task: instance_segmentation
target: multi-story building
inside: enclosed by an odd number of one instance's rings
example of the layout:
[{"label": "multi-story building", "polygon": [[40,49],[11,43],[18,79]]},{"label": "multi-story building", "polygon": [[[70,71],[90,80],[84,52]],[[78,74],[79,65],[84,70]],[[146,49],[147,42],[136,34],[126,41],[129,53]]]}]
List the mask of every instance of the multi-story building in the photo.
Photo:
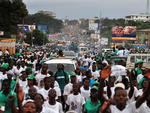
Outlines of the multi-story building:
[{"label": "multi-story building", "polygon": [[125,17],[125,20],[128,21],[132,20],[135,21],[141,21],[145,22],[150,21],[150,14],[145,14],[141,13],[143,14],[132,14],[128,16]]}]

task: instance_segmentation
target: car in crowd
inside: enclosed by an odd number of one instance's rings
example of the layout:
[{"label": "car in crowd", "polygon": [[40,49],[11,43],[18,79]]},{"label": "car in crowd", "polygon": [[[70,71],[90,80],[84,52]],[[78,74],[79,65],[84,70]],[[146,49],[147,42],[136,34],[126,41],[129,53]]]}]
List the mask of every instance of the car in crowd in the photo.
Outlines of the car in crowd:
[{"label": "car in crowd", "polygon": [[57,71],[57,64],[63,64],[64,66],[64,71],[68,72],[69,73],[73,72],[74,70],[75,72],[76,66],[76,60],[75,60],[68,58],[63,57],[61,58],[56,58],[46,61],[45,64],[48,64],[48,71],[50,71],[54,73]]}]

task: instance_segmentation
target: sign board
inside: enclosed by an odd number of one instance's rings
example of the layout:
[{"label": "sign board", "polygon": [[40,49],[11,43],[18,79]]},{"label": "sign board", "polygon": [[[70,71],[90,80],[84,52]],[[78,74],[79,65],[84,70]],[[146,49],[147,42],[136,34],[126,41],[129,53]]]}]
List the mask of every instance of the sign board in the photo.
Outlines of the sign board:
[{"label": "sign board", "polygon": [[36,29],[36,26],[34,25],[26,25],[20,24],[17,26],[21,29],[23,29],[27,32],[31,32]]},{"label": "sign board", "polygon": [[98,23],[90,23],[89,26],[89,30],[92,30],[97,31],[98,29]]},{"label": "sign board", "polygon": [[124,27],[120,26],[116,26],[112,28],[112,40],[128,40],[135,41],[136,39],[136,27],[134,26],[126,26]]}]

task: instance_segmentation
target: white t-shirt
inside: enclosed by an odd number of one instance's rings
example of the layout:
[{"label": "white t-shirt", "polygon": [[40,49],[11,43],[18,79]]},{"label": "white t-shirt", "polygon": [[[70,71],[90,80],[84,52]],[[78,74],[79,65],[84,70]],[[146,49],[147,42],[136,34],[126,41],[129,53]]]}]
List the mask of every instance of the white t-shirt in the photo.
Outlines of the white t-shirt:
[{"label": "white t-shirt", "polygon": [[[137,97],[141,95],[141,94],[135,86],[134,89],[133,95],[129,100],[129,96],[128,99],[127,104],[129,104],[135,101],[135,97]],[[129,94],[130,88],[129,88],[125,91],[127,91],[127,94]]]},{"label": "white t-shirt", "polygon": [[69,95],[71,92],[73,88],[73,84],[72,83],[68,83],[64,88],[64,92],[63,95]]},{"label": "white t-shirt", "polygon": [[83,66],[88,66],[90,61],[90,59],[88,58],[85,59],[84,57],[83,62]]},{"label": "white t-shirt", "polygon": [[83,86],[80,88],[81,96],[84,97],[85,101],[88,99],[90,99],[90,88],[89,86],[89,90],[85,90]]},{"label": "white t-shirt", "polygon": [[21,88],[25,89],[28,83],[27,84],[27,80],[25,81],[23,81],[19,79],[19,83],[20,87],[23,87]]},{"label": "white t-shirt", "polygon": [[[41,89],[37,92],[41,94],[42,94],[45,100],[48,100],[49,99],[48,94],[48,93],[51,88],[47,90],[44,88]],[[61,91],[59,87],[54,87],[54,88],[56,92],[56,99],[58,99],[58,96],[61,96]]]},{"label": "white t-shirt", "polygon": [[41,113],[58,113],[56,111],[50,108],[46,107],[43,106]]},{"label": "white t-shirt", "polygon": [[138,109],[134,110],[133,111],[133,112],[136,111],[136,113],[150,113],[150,107],[148,107],[146,102],[144,102]]},{"label": "white t-shirt", "polygon": [[92,77],[93,75],[94,79],[98,79],[98,77],[100,77],[99,71],[95,71],[94,73],[91,69]]},{"label": "white t-shirt", "polygon": [[118,109],[115,105],[110,105],[110,107],[111,113],[132,113],[132,109],[133,105],[131,104],[127,105],[126,106],[122,111]]},{"label": "white t-shirt", "polygon": [[12,68],[14,74],[18,75],[19,77],[20,74],[24,69],[20,66],[19,70],[16,66],[14,68],[13,66],[13,70]]},{"label": "white t-shirt", "polygon": [[38,83],[39,84],[41,80],[42,80],[46,77],[47,77],[51,76],[49,74],[45,75],[44,75],[40,73],[38,73],[35,77]]},{"label": "white t-shirt", "polygon": [[1,52],[0,50],[0,56],[4,55],[3,54],[2,50]]},{"label": "white t-shirt", "polygon": [[119,50],[117,53],[117,54],[119,57],[123,57],[124,55],[124,50]]},{"label": "white t-shirt", "polygon": [[77,75],[77,80],[78,84],[80,82],[82,82],[82,78],[83,80],[82,75]]},{"label": "white t-shirt", "polygon": [[50,89],[47,90],[44,88],[41,89],[37,92],[39,93],[43,96],[45,100],[48,100],[48,93]]},{"label": "white t-shirt", "polygon": [[63,113],[63,111],[61,103],[60,103],[56,101],[56,104],[54,105],[50,105],[48,101],[46,101],[43,106],[47,108],[53,109],[55,112],[53,113]]},{"label": "white t-shirt", "polygon": [[[111,92],[111,99],[114,97],[115,91],[114,92],[115,88],[116,87],[112,87],[110,88]],[[108,100],[107,91],[107,87],[104,87],[104,92],[106,92],[106,94],[104,94],[104,98],[105,96]]]},{"label": "white t-shirt", "polygon": [[82,97],[80,93],[77,95],[70,94],[67,99],[66,104],[69,105],[69,110],[73,110],[77,112],[78,113],[82,113],[82,106],[84,105],[85,101],[83,97]]}]

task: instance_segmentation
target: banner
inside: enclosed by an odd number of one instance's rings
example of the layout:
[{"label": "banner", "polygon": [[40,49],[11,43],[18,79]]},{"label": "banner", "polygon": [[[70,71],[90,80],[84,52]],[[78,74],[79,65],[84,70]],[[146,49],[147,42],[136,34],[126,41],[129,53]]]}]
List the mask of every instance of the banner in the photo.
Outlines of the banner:
[{"label": "banner", "polygon": [[126,26],[124,27],[120,26],[116,26],[112,28],[112,40],[132,40],[132,41],[136,40],[136,27],[134,26]]},{"label": "banner", "polygon": [[36,26],[34,25],[24,25],[20,24],[17,26],[21,29],[23,29],[27,32],[31,32],[36,29]]}]

